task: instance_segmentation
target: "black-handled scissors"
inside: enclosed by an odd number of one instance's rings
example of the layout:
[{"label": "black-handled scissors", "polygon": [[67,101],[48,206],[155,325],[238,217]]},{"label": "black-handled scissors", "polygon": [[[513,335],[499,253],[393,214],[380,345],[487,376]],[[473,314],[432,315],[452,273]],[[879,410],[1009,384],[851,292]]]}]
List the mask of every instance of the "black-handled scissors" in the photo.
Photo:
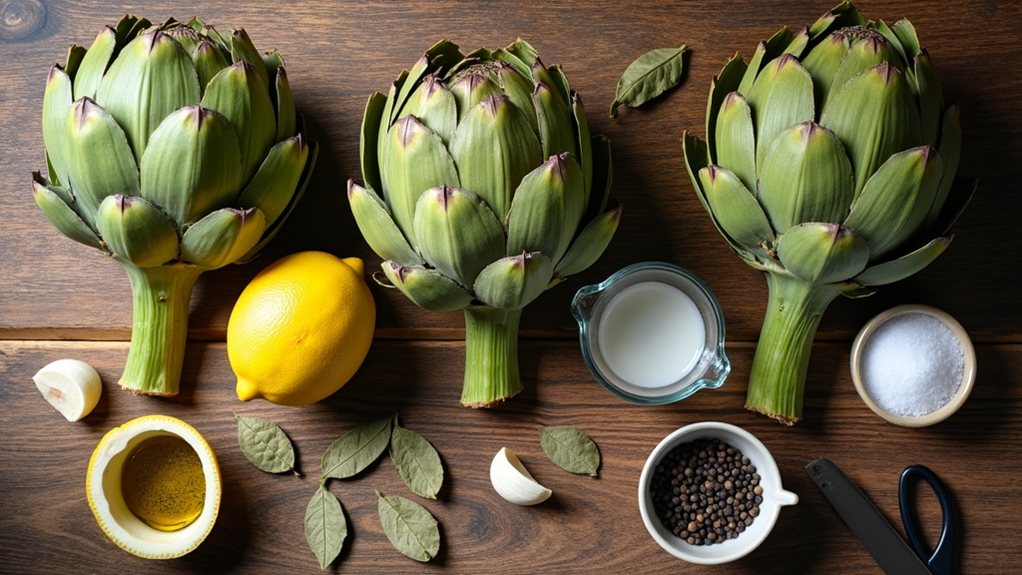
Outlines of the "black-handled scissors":
[{"label": "black-handled scissors", "polygon": [[[819,458],[806,465],[806,471],[852,531],[861,541],[887,575],[953,575],[953,558],[956,534],[956,522],[949,492],[931,470],[921,465],[908,466],[902,473],[899,484],[899,508],[909,541],[905,540],[870,500],[840,468],[828,459]],[[935,550],[931,553],[919,529],[914,496],[916,477],[925,480],[939,499],[943,516],[941,532]]]},{"label": "black-handled scissors", "polygon": [[[899,505],[902,522],[910,543],[918,556],[925,562],[933,575],[952,575],[954,566],[954,549],[956,537],[956,524],[954,511],[949,492],[934,472],[922,465],[910,465],[903,470],[899,482]],[[919,528],[919,523],[913,495],[916,482],[912,478],[920,478],[928,484],[938,499],[943,517],[940,534],[935,549],[931,552]]]}]

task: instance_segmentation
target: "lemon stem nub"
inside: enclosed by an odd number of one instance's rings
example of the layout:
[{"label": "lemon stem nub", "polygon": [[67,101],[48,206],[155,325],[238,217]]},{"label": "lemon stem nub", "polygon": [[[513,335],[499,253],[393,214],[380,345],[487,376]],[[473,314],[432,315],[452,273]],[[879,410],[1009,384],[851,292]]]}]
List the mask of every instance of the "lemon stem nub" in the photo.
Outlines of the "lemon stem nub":
[{"label": "lemon stem nub", "polygon": [[136,393],[150,395],[172,396],[178,393],[187,335],[187,323],[191,291],[201,271],[193,266],[178,265],[141,268],[125,263],[124,267],[130,279],[133,297],[132,336],[125,369],[119,383],[121,387]]}]

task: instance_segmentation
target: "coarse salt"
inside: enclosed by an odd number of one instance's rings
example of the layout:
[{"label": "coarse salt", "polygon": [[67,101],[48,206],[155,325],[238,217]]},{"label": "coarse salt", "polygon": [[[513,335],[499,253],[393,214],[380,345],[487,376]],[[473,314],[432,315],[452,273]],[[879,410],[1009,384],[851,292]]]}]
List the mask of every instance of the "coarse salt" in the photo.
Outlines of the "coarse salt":
[{"label": "coarse salt", "polygon": [[893,317],[879,327],[867,341],[863,350],[861,371],[864,389],[878,406],[888,412],[903,416],[922,416],[933,412],[945,405],[954,397],[963,379],[964,367],[964,352],[960,341],[944,323],[929,315],[917,313],[905,313]]}]

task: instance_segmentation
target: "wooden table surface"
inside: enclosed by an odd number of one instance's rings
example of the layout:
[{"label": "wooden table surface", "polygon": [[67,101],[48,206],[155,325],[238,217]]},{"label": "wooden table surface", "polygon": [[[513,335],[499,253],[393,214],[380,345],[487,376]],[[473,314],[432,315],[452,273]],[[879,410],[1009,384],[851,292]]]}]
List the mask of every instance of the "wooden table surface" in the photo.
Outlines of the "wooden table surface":
[{"label": "wooden table surface", "polygon": [[[897,521],[896,478],[906,464],[925,463],[953,489],[961,523],[958,567],[964,574],[1022,573],[1022,440],[1022,265],[1022,114],[1019,63],[1022,59],[1022,4],[1014,2],[862,1],[864,14],[892,21],[909,15],[936,64],[946,96],[961,103],[965,139],[961,170],[980,177],[980,190],[960,221],[952,247],[927,270],[866,300],[834,302],[822,322],[810,364],[805,421],[791,429],[741,409],[748,373],[765,302],[765,281],[727,250],[696,200],[681,160],[679,137],[684,128],[701,134],[707,85],[729,55],[751,50],[783,24],[803,27],[830,7],[829,1],[633,2],[304,2],[216,1],[134,2],[2,0],[0,9],[0,573],[316,572],[318,566],[303,538],[303,510],[316,487],[320,455],[332,440],[355,425],[398,409],[405,424],[429,438],[442,454],[448,480],[439,500],[423,502],[441,522],[442,552],[431,564],[417,564],[392,550],[378,522],[374,490],[409,495],[386,457],[357,479],[331,484],[346,509],[351,536],[334,570],[352,573],[880,573],[879,569],[802,472],[808,460],[826,455],[843,467],[890,519]],[[533,43],[547,63],[561,63],[590,109],[592,129],[610,136],[614,149],[614,196],[626,205],[622,224],[610,249],[596,266],[540,297],[522,318],[521,368],[527,391],[500,408],[477,412],[459,407],[463,349],[462,315],[422,312],[396,293],[373,287],[379,311],[376,341],[362,369],[343,391],[308,409],[237,401],[223,343],[226,321],[236,295],[259,269],[283,254],[312,248],[379,262],[360,237],[345,200],[344,181],[358,175],[358,129],[366,96],[387,85],[437,39],[446,37],[466,48],[503,45],[520,36]],[[126,354],[130,320],[129,284],[118,264],[63,237],[47,223],[31,198],[30,173],[45,167],[39,118],[45,76],[71,42],[88,44],[103,25],[142,8],[151,20],[198,15],[221,28],[244,27],[261,50],[277,47],[286,58],[296,100],[322,150],[309,191],[278,238],[257,262],[204,274],[193,297],[181,396],[169,400],[130,396],[115,386]],[[666,260],[694,270],[713,287],[725,311],[733,372],[725,385],[670,406],[642,407],[623,403],[597,385],[584,367],[568,305],[575,290],[639,260]],[[802,497],[799,506],[784,509],[772,534],[759,549],[740,561],[716,568],[684,564],[660,550],[640,523],[635,496],[641,465],[659,439],[682,424],[717,419],[743,426],[763,440],[778,461],[785,486]],[[218,454],[225,488],[220,516],[210,538],[193,554],[174,561],[144,561],[119,550],[99,531],[82,489],[89,455],[102,434],[133,417],[154,412],[177,416],[198,427]],[[906,302],[941,307],[961,321],[976,342],[980,374],[971,398],[952,419],[928,429],[896,428],[873,415],[853,391],[848,368],[850,341],[862,324],[881,310]],[[609,120],[606,114],[618,75],[640,52],[683,42],[692,49],[686,84],[654,106]],[[65,356],[88,360],[102,373],[105,391],[97,410],[81,423],[67,423],[38,395],[30,376],[45,363]],[[297,446],[304,478],[266,475],[248,464],[237,447],[234,414],[262,416],[280,423]],[[582,426],[600,445],[604,460],[599,479],[568,475],[546,460],[536,434],[541,423]],[[535,508],[519,508],[502,501],[489,486],[488,461],[502,445],[517,451],[538,479],[555,491],[552,500]],[[927,500],[923,523],[937,524],[938,506]]]}]

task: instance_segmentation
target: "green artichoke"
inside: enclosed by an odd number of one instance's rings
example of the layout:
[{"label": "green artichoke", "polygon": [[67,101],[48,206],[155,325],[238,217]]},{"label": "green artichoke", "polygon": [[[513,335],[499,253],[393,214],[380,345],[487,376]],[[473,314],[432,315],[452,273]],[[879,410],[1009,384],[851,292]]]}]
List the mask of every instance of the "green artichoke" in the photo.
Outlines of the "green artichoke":
[{"label": "green artichoke", "polygon": [[175,395],[178,391],[185,343],[189,298],[199,274],[253,256],[276,234],[303,191],[316,158],[316,145],[308,139],[295,110],[282,58],[274,51],[261,57],[243,29],[225,35],[195,19],[185,24],[172,20],[155,27],[148,20],[127,16],[114,27],[105,27],[88,49],[72,44],[64,68],[56,64],[50,71],[44,96],[42,124],[49,178],[34,173],[34,198],[48,219],[67,237],[105,252],[123,265],[131,281],[134,307],[130,350],[120,386],[140,394]]},{"label": "green artichoke", "polygon": [[474,407],[490,406],[521,391],[517,360],[517,335],[521,309],[550,287],[593,264],[608,245],[618,225],[620,208],[607,208],[611,178],[609,142],[601,136],[591,137],[581,101],[558,66],[545,67],[532,46],[520,40],[503,49],[477,51],[463,57],[457,46],[444,40],[431,47],[413,67],[400,75],[386,97],[376,92],[368,99],[361,131],[361,169],[366,188],[349,181],[348,198],[357,224],[370,247],[384,260],[381,282],[397,288],[421,308],[437,311],[464,310],[466,325],[466,365],[462,404]]},{"label": "green artichoke", "polygon": [[933,65],[908,19],[892,24],[865,20],[852,4],[844,2],[796,35],[785,28],[758,46],[748,65],[737,55],[726,64],[711,85],[706,118],[706,143],[687,134],[683,137],[685,161],[697,195],[728,244],[749,265],[766,273],[769,291],[767,312],[750,375],[746,407],[791,425],[801,417],[805,376],[815,331],[826,308],[837,295],[859,297],[920,271],[946,249],[952,237],[947,233],[970,198],[976,182],[956,176],[962,142],[958,106],[945,104]]}]

